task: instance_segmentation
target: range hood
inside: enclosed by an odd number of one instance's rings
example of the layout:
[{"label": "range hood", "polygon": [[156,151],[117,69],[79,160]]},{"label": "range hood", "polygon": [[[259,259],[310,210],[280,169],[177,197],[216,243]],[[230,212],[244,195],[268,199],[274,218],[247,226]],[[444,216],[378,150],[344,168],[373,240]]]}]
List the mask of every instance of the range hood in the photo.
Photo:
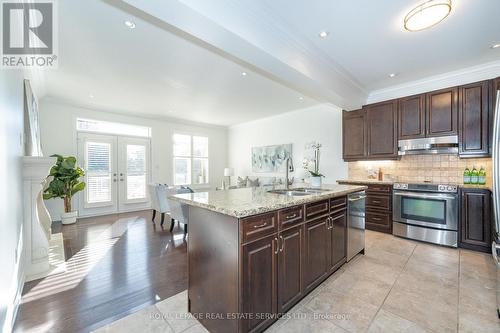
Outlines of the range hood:
[{"label": "range hood", "polygon": [[398,142],[398,155],[412,155],[435,154],[458,154],[458,138],[457,134],[452,136],[434,137],[416,139],[400,140]]}]

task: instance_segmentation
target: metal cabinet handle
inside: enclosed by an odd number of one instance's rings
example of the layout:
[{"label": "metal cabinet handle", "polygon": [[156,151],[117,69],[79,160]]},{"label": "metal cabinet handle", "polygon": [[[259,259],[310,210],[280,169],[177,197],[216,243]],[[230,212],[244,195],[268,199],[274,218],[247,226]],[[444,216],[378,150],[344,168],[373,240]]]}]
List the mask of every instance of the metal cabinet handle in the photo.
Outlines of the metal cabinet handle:
[{"label": "metal cabinet handle", "polygon": [[493,241],[491,246],[492,250],[492,255],[497,266],[500,266],[500,259],[499,261],[497,250],[500,250],[500,244],[498,244],[494,241]]},{"label": "metal cabinet handle", "polygon": [[373,220],[376,220],[379,221],[383,219],[376,217],[372,217]]},{"label": "metal cabinet handle", "polygon": [[254,225],[253,228],[255,229],[263,227],[267,225],[267,222],[265,222],[259,225]]},{"label": "metal cabinet handle", "polygon": [[376,204],[380,204],[381,202],[378,200],[372,200],[372,202]]},{"label": "metal cabinet handle", "polygon": [[281,245],[280,252],[283,252],[285,244],[284,239],[282,235],[278,236],[280,237]]},{"label": "metal cabinet handle", "polygon": [[117,182],[117,179],[113,179],[113,182]]},{"label": "metal cabinet handle", "polygon": [[278,244],[278,239],[276,236],[274,239],[275,245],[275,247],[276,251],[275,249],[274,254],[278,254],[279,249]]},{"label": "metal cabinet handle", "polygon": [[285,218],[288,219],[292,219],[298,216],[297,215],[295,212],[294,214],[286,216]]},{"label": "metal cabinet handle", "polygon": [[122,178],[120,178],[120,181],[124,181],[124,179]]}]

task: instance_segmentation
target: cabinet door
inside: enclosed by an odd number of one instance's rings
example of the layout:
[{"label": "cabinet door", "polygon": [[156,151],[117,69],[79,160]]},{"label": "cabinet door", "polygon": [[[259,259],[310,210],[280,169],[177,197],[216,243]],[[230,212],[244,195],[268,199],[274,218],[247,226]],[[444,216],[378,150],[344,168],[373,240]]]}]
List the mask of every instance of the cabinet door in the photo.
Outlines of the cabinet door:
[{"label": "cabinet door", "polygon": [[272,315],[277,312],[277,237],[276,234],[250,243],[243,246],[242,251],[243,260],[242,275],[242,299],[245,300],[242,304],[242,313],[251,313],[268,314],[270,318],[266,320],[264,316],[249,318],[241,321],[242,332],[260,331],[265,327],[273,322]]},{"label": "cabinet door", "polygon": [[490,105],[489,101],[490,83],[488,80],[459,87],[459,123],[460,127],[459,142],[459,151],[460,157],[482,157],[489,156],[489,109]]},{"label": "cabinet door", "polygon": [[425,94],[424,94],[398,99],[398,139],[400,140],[413,139],[425,137]]},{"label": "cabinet door", "polygon": [[390,101],[371,105],[366,107],[367,130],[368,156],[369,159],[394,159],[398,157],[397,152],[397,101]]},{"label": "cabinet door", "polygon": [[350,160],[363,159],[366,155],[366,144],[365,121],[365,110],[358,110],[349,112],[343,111],[343,160]]},{"label": "cabinet door", "polygon": [[303,281],[304,285],[303,290],[306,293],[313,289],[318,285],[327,274],[329,270],[330,262],[329,256],[331,244],[330,234],[327,229],[328,223],[328,216],[326,216],[306,223],[305,226],[303,259],[304,264],[303,271]]},{"label": "cabinet door", "polygon": [[294,305],[302,296],[302,267],[301,256],[303,244],[303,225],[301,225],[282,232],[279,236],[280,244],[278,267],[278,313],[284,313]]},{"label": "cabinet door", "polygon": [[454,87],[427,93],[426,96],[426,136],[431,137],[454,135],[457,135],[458,121],[458,87]]},{"label": "cabinet door", "polygon": [[331,260],[330,269],[333,271],[337,269],[345,262],[346,258],[346,234],[347,222],[346,209],[331,216]]},{"label": "cabinet door", "polygon": [[461,189],[461,210],[460,247],[487,252],[490,252],[491,240],[491,193],[489,190],[479,189]]}]

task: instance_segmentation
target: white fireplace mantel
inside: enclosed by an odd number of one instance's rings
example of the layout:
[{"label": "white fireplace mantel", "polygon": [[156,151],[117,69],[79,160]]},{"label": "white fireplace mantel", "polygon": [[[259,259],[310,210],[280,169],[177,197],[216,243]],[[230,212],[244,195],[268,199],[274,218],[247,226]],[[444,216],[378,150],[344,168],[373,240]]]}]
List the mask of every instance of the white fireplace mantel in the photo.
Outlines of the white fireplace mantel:
[{"label": "white fireplace mantel", "polygon": [[51,157],[23,157],[23,175],[24,197],[23,203],[24,211],[24,251],[26,258],[26,268],[25,273],[27,277],[45,272],[49,269],[49,244],[51,232],[51,220],[48,212],[44,204],[42,195],[43,185],[51,167],[55,164],[56,159]]}]

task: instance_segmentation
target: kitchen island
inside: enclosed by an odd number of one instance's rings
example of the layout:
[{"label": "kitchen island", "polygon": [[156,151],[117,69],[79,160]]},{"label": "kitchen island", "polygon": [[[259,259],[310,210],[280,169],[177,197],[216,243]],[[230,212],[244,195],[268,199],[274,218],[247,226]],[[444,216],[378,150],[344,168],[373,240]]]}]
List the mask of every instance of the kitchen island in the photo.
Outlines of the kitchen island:
[{"label": "kitchen island", "polygon": [[356,185],[326,185],[319,189],[309,189],[296,185],[291,192],[271,193],[269,188],[246,188],[221,191],[181,194],[171,197],[189,206],[188,273],[188,310],[211,332],[261,332],[270,325],[341,266],[346,262],[347,194],[362,191],[367,187]]}]

